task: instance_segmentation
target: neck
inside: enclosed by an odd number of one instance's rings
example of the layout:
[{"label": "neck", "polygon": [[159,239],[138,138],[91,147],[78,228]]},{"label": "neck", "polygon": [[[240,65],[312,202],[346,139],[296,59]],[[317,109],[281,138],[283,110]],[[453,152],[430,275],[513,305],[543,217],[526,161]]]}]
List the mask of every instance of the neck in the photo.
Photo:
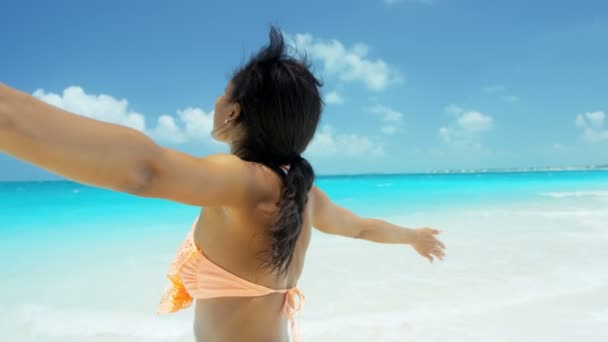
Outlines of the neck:
[{"label": "neck", "polygon": [[237,148],[237,147],[234,143],[230,142],[227,144],[229,145],[230,153],[232,154],[236,154]]}]

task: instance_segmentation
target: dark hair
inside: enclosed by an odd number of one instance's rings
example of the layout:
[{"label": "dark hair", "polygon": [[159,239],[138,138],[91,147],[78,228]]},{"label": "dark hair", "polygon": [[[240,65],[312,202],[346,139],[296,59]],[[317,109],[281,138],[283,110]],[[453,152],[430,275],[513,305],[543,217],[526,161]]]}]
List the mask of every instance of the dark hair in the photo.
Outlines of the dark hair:
[{"label": "dark hair", "polygon": [[[273,243],[265,265],[280,274],[285,274],[291,262],[296,243],[302,229],[302,214],[308,199],[308,194],[315,177],[314,171],[308,161],[299,155],[304,151],[313,137],[320,119],[323,104],[318,88],[323,85],[313,74],[305,57],[298,59],[288,55],[282,33],[276,27],[271,27],[269,36],[270,42],[234,73],[231,81],[232,85],[230,100],[240,103],[241,113],[237,120],[244,127],[244,135],[237,141],[233,142],[233,153],[244,160],[264,164],[281,176],[283,182],[280,199],[277,205],[279,210],[271,229],[270,235]],[[286,164],[291,167],[286,175],[282,170],[281,166]]]}]

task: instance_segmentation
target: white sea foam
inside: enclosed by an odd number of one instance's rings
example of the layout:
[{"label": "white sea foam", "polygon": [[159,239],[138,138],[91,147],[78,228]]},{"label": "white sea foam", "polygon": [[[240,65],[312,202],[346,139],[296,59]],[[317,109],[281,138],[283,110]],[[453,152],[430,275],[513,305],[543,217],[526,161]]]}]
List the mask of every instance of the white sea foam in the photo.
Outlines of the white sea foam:
[{"label": "white sea foam", "polygon": [[[311,248],[305,280],[325,278],[324,283],[339,284],[333,296],[320,291],[328,291],[326,286],[313,287],[306,295],[312,298],[303,314],[303,336],[315,341],[399,341],[410,340],[419,342],[444,341],[490,342],[524,341],[570,342],[574,340],[601,342],[608,340],[607,320],[608,294],[608,250],[605,246],[608,235],[608,207],[605,203],[580,201],[580,197],[570,196],[558,205],[541,201],[530,201],[506,205],[469,208],[462,210],[417,212],[406,216],[387,218],[391,221],[411,227],[436,226],[445,231],[439,236],[448,247],[446,260],[432,265],[419,261],[419,256],[400,247],[381,246],[333,239],[313,242]],[[330,259],[342,265],[347,270],[323,265]],[[332,307],[310,302],[314,299],[333,303]]]},{"label": "white sea foam", "polygon": [[31,337],[37,340],[65,340],[70,339],[83,340],[94,337],[103,337],[107,340],[138,339],[161,341],[172,341],[185,338],[191,339],[192,331],[192,324],[182,317],[164,317],[160,318],[154,314],[145,315],[141,313],[97,310],[76,308],[72,309],[66,308],[59,308],[30,304],[24,304],[14,313],[17,324],[25,326]]},{"label": "white sea foam", "polygon": [[[608,342],[608,247],[608,204],[600,200],[608,191],[549,192],[525,202],[468,207],[457,210],[442,207],[384,219],[409,227],[432,226],[444,230],[440,237],[447,246],[447,258],[442,262],[428,263],[409,246],[383,245],[325,235],[315,231],[307,257],[305,272],[299,284],[307,299],[301,315],[301,329],[304,341],[327,342],[341,341],[492,342],[569,342],[577,340],[588,342]],[[134,248],[131,239],[109,246],[98,246],[94,253],[87,245],[87,254],[78,260],[71,254],[51,253],[47,250],[32,249],[20,257],[38,261],[53,254],[53,260],[26,274],[15,274],[15,279],[6,279],[0,292],[0,326],[3,341],[94,342],[192,341],[192,311],[159,317],[148,310],[164,286],[163,275],[174,252],[161,237],[144,232],[149,249]],[[129,274],[129,281],[116,286],[111,282]]]},{"label": "white sea foam", "polygon": [[608,308],[601,310],[592,313],[592,317],[597,320],[599,321],[606,322],[607,325],[608,323]]},{"label": "white sea foam", "polygon": [[[412,291],[404,290],[402,297],[393,297],[383,293],[373,286],[360,292],[360,296],[370,296],[385,303],[402,303],[400,310],[375,311],[359,298],[336,297],[331,299],[345,307],[349,301],[359,302],[358,309],[345,312],[328,312],[314,316],[307,310],[304,315],[303,336],[315,341],[331,341],[337,338],[350,341],[400,341],[404,340],[427,341],[447,340],[452,341],[504,341],[537,340],[538,335],[552,336],[555,341],[571,341],[572,336],[577,336],[582,332],[575,329],[577,325],[586,325],[587,329],[595,334],[596,338],[587,341],[604,341],[608,336],[608,331],[602,330],[605,311],[598,311],[593,314],[597,322],[582,322],[586,314],[608,304],[608,274],[600,268],[583,272],[567,267],[559,267],[550,272],[527,275],[508,275],[503,282],[497,272],[493,281],[483,281],[485,275],[472,271],[467,278],[443,269],[445,274],[440,281],[445,284],[443,290],[435,296],[428,296],[422,287]],[[473,285],[476,290],[468,291],[466,282],[481,284],[487,282],[484,286]],[[555,323],[565,319],[571,324],[562,328]],[[515,330],[504,329],[503,325],[515,325]],[[534,328],[526,326],[534,318]],[[417,270],[410,270],[413,279]],[[399,281],[387,280],[398,285]]]},{"label": "white sea foam", "polygon": [[[547,300],[558,300],[562,297],[596,290],[604,287],[603,282],[595,285],[590,285],[571,288],[554,289],[546,293],[540,288],[530,292],[516,294],[512,297],[498,298],[489,298],[483,301],[473,301],[459,305],[455,305],[448,303],[422,303],[416,307],[408,308],[399,311],[368,313],[370,312],[353,313],[331,317],[327,315],[316,319],[312,318],[307,319],[305,323],[305,336],[312,337],[322,336],[329,332],[356,329],[378,328],[387,329],[410,329],[422,323],[448,321],[452,319],[460,319],[482,315],[492,315],[501,310]],[[596,317],[603,317],[608,312],[597,312]]]},{"label": "white sea foam", "polygon": [[565,191],[543,192],[537,193],[541,196],[556,198],[566,198],[573,197],[577,198],[586,197],[590,197],[597,198],[603,200],[608,200],[608,191],[599,190],[595,191]]},{"label": "white sea foam", "polygon": [[534,217],[554,219],[567,218],[602,217],[607,217],[608,213],[604,210],[573,209],[555,210],[538,210],[521,208],[519,209],[502,209],[478,211],[472,212],[470,211],[463,214],[470,216],[497,217]]}]

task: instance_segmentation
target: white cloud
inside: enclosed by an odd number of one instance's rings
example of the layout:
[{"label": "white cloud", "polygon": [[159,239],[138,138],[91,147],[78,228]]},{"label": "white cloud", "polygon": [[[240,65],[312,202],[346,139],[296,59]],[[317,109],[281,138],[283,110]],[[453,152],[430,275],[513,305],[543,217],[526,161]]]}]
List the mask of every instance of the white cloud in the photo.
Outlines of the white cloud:
[{"label": "white cloud", "polygon": [[451,115],[456,116],[460,114],[464,111],[464,109],[454,104],[447,105],[444,109],[445,112]]},{"label": "white cloud", "polygon": [[[584,114],[585,118],[582,120],[588,122],[590,126],[600,129],[603,125],[605,117],[605,113],[600,111],[595,111],[597,112],[588,112]],[[579,116],[581,116],[580,113]]]},{"label": "white cloud", "polygon": [[504,101],[510,103],[516,103],[520,101],[519,97],[511,94],[507,94],[507,89],[504,85],[500,84],[497,84],[488,86],[482,88],[482,91],[487,94],[491,94],[500,95],[500,98]]},{"label": "white cloud", "polygon": [[369,90],[380,91],[394,84],[399,84],[403,82],[403,78],[399,71],[380,58],[373,60],[367,57],[369,51],[369,47],[362,43],[358,43],[349,48],[341,42],[337,40],[325,40],[313,37],[312,35],[306,33],[304,34],[296,34],[293,38],[297,48],[304,49],[313,59],[321,61],[325,73],[337,76],[340,81],[347,82],[361,82],[365,84]]},{"label": "white cloud", "polygon": [[589,142],[599,142],[608,141],[608,128],[604,128],[605,113],[602,111],[597,111],[593,112],[587,112],[582,114],[578,114],[575,120],[576,126],[583,130],[581,134],[583,139]]},{"label": "white cloud", "polygon": [[498,85],[493,85],[487,86],[482,88],[483,92],[490,94],[497,93],[501,93],[506,91],[506,87],[504,85],[496,84]]},{"label": "white cloud", "polygon": [[467,131],[458,128],[453,126],[443,126],[439,128],[438,133],[440,137],[446,144],[460,145],[464,146],[467,145],[473,146],[474,135]]},{"label": "white cloud", "polygon": [[575,123],[577,127],[584,128],[587,124],[587,123],[583,115],[581,114],[577,115],[577,116],[575,120]]},{"label": "white cloud", "polygon": [[501,98],[505,101],[511,103],[515,103],[519,101],[519,97],[518,96],[510,95],[505,95]]},{"label": "white cloud", "polygon": [[151,135],[157,139],[164,141],[175,143],[183,143],[186,141],[186,137],[176,123],[174,117],[167,115],[161,115],[157,121],[157,126],[152,130]]},{"label": "white cloud", "polygon": [[492,117],[476,110],[466,110],[459,106],[455,105],[449,105],[443,110],[455,119],[452,124],[440,127],[438,131],[439,137],[446,143],[456,145],[467,146],[475,150],[483,150],[482,146],[478,141],[478,135],[482,132],[490,130],[494,126],[494,121]]},{"label": "white cloud", "polygon": [[460,127],[465,130],[471,132],[478,132],[488,130],[492,126],[493,122],[493,118],[480,112],[474,111],[467,111],[458,118],[457,122]]},{"label": "white cloud", "polygon": [[381,116],[381,124],[382,122],[381,130],[383,134],[390,135],[395,134],[402,123],[403,114],[389,107],[381,105],[375,105],[369,109],[370,112]]},{"label": "white cloud", "polygon": [[452,137],[452,129],[451,129],[447,127],[440,127],[438,132],[439,132],[440,137],[447,143],[449,143],[453,140]]},{"label": "white cloud", "polygon": [[71,86],[63,90],[62,94],[46,92],[42,89],[36,90],[33,95],[43,101],[71,112],[98,120],[127,126],[145,133],[162,142],[179,143],[184,143],[192,141],[209,142],[215,142],[210,135],[213,125],[213,113],[204,111],[199,108],[188,108],[177,111],[177,117],[165,114],[158,117],[156,126],[147,128],[145,115],[131,110],[126,99],[117,99],[109,95],[103,94],[98,95],[88,94],[79,86]]},{"label": "white cloud", "polygon": [[585,129],[583,133],[583,139],[589,142],[596,143],[601,142],[608,141],[608,130],[601,130]]},{"label": "white cloud", "polygon": [[71,112],[99,120],[127,126],[140,131],[145,131],[145,119],[144,115],[128,109],[128,103],[126,99],[122,99],[118,100],[111,96],[103,94],[97,95],[88,95],[81,87],[75,86],[71,86],[63,90],[63,94],[48,93],[41,89],[37,89],[32,95],[54,106],[59,107]]},{"label": "white cloud", "polygon": [[331,125],[326,125],[316,132],[315,136],[305,152],[313,157],[322,158],[333,157],[331,158],[342,157],[352,159],[362,157],[366,158],[371,157],[382,157],[386,155],[383,147],[372,141],[370,138],[351,133],[345,133],[339,134],[335,133]]},{"label": "white cloud", "polygon": [[195,140],[202,141],[210,139],[210,133],[213,128],[213,119],[214,115],[213,111],[209,112],[206,112],[199,108],[193,107],[189,107],[182,110],[178,110],[177,113],[180,120],[184,126],[184,133],[189,140]]},{"label": "white cloud", "polygon": [[325,102],[328,104],[343,104],[344,102],[344,98],[336,91],[331,91],[331,92],[327,94],[325,98]]},{"label": "white cloud", "polygon": [[381,128],[381,132],[387,135],[392,135],[396,133],[397,131],[397,127],[395,126],[387,125],[383,125]]}]

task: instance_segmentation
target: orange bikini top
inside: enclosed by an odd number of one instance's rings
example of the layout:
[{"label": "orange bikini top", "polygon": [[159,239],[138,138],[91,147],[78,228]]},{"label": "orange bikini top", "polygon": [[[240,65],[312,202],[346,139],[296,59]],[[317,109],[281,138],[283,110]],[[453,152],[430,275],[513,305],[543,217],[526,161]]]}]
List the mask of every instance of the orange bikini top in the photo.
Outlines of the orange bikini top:
[{"label": "orange bikini top", "polygon": [[[294,340],[299,341],[299,337],[295,320],[295,314],[299,312],[304,302],[304,295],[295,287],[288,289],[271,289],[248,281],[222,268],[208,259],[200,248],[194,244],[192,229],[186,237],[176,255],[167,274],[170,282],[163,294],[157,310],[158,313],[169,313],[178,311],[191,305],[193,299],[204,299],[222,297],[247,297],[262,296],[274,293],[285,293],[283,311],[290,323],[292,333]],[[197,218],[192,226],[193,229],[198,219]]]}]

